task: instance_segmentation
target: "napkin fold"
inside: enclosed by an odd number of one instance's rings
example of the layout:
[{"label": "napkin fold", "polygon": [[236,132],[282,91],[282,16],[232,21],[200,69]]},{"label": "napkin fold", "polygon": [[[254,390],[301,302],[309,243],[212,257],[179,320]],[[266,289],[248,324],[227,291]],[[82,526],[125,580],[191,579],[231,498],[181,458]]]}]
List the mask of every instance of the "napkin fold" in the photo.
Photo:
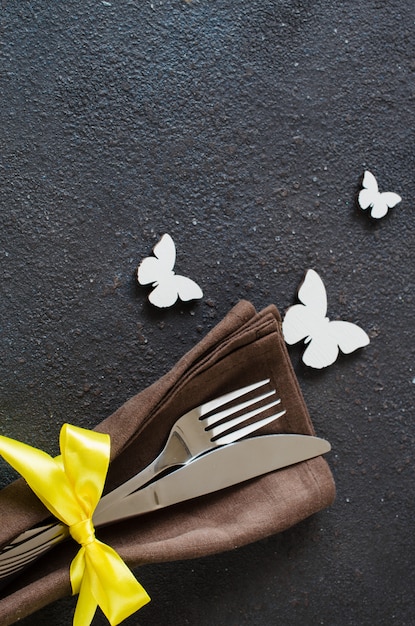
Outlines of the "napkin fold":
[{"label": "napkin fold", "polygon": [[[187,411],[203,402],[258,380],[270,378],[286,410],[286,415],[255,434],[282,433],[315,434],[314,429],[290,361],[282,335],[280,314],[273,304],[258,314],[248,301],[240,301],[219,324],[158,381],[126,402],[118,410],[96,427],[97,431],[111,434],[111,462],[105,491],[111,490],[135,474],[159,453],[174,422]],[[141,517],[133,518],[96,531],[100,539],[114,548],[131,568],[144,564],[196,558],[236,548],[282,531],[331,504],[335,496],[335,486],[329,466],[322,456],[277,471],[225,490],[189,501]],[[0,625],[8,626],[71,592],[69,566],[77,548],[74,542],[69,541],[54,548],[16,578],[0,595]],[[50,515],[23,480],[19,479],[0,492],[0,547],[7,544],[23,531],[44,520]]]}]

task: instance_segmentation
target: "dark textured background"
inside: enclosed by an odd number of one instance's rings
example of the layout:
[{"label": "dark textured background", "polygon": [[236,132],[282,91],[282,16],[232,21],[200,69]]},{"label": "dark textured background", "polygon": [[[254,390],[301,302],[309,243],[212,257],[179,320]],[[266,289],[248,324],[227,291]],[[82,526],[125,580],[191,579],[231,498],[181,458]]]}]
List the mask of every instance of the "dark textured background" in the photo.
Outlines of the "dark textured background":
[{"label": "dark textured background", "polygon": [[[0,432],[57,453],[59,427],[65,421],[92,428],[132,395],[162,375],[243,297],[260,309],[273,301],[283,312],[293,301],[306,268],[318,270],[328,291],[330,317],[358,322],[371,336],[370,346],[321,372],[307,370],[300,362],[301,348],[289,350],[317,432],[333,444],[329,459],[339,492],[334,506],[280,535],[236,551],[198,561],[145,567],[137,574],[154,601],[124,623],[138,626],[227,625],[411,626],[415,623],[414,438],[415,361],[413,344],[414,244],[414,4],[409,0],[323,1],[271,0],[123,0],[99,1],[2,0],[0,43],[1,98],[0,117],[1,286],[0,309]],[[135,285],[134,269],[165,231],[174,237],[178,251],[176,269],[200,282],[206,296],[201,302],[160,312],[146,303],[147,290]],[[381,189],[400,192],[404,200],[377,224],[356,208],[355,197],[365,168],[377,175]],[[22,621],[25,626],[71,624],[74,599],[66,599]],[[0,467],[1,485],[7,484],[14,474],[3,463]]]}]

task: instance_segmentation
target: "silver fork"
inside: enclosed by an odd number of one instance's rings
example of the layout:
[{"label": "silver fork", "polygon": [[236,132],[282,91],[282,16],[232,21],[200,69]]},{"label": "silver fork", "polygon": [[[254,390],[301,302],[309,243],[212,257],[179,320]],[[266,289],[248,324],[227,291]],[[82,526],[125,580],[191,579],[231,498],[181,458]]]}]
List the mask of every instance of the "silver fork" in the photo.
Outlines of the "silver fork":
[{"label": "silver fork", "polygon": [[[95,511],[93,520],[96,527],[105,524],[106,516],[104,512],[111,508],[116,508],[123,499],[152,481],[160,474],[186,464],[217,446],[227,445],[249,435],[285,414],[285,410],[262,417],[269,410],[281,403],[281,399],[277,398],[274,388],[259,395],[255,394],[236,405],[226,406],[242,397],[265,388],[271,381],[266,379],[239,389],[202,404],[186,413],[177,420],[170,431],[166,444],[160,454],[144,469],[101,499]],[[26,566],[53,546],[69,536],[68,527],[59,523],[34,528],[24,532],[1,550],[0,557],[0,583],[7,582]],[[262,404],[265,399],[271,400],[266,405]]]}]

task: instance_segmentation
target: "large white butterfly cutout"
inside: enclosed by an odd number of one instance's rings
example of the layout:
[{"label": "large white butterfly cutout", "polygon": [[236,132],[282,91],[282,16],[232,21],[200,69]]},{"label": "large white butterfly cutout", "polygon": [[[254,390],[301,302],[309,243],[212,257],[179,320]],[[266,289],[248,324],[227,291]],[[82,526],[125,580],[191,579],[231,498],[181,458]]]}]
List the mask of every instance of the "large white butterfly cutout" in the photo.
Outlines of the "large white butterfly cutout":
[{"label": "large white butterfly cutout", "polygon": [[308,345],[303,354],[302,360],[308,366],[319,369],[329,366],[336,360],[340,349],[343,353],[350,353],[357,349],[369,344],[369,338],[365,331],[355,324],[343,321],[331,321],[326,317],[327,307],[327,300],[325,286],[316,271],[309,269],[306,274],[303,282],[298,291],[298,298],[303,303],[294,305],[287,310],[283,323],[283,333],[286,343],[291,345],[303,340]]},{"label": "large white butterfly cutout", "polygon": [[170,235],[164,234],[158,243],[154,246],[153,251],[154,257],[146,257],[140,264],[137,270],[137,276],[138,282],[142,285],[152,284],[154,288],[149,295],[149,301],[154,305],[160,308],[171,307],[179,298],[183,301],[187,301],[202,298],[203,293],[200,287],[192,280],[186,277],[180,275],[176,275],[173,270],[175,264],[176,254],[176,250],[174,242]]},{"label": "large white butterfly cutout", "polygon": [[358,201],[360,208],[364,210],[370,209],[371,217],[378,219],[384,217],[387,213],[389,208],[392,208],[403,199],[397,194],[393,192],[379,192],[377,182],[375,176],[370,171],[366,170],[364,173],[362,184],[363,189],[359,192]]}]

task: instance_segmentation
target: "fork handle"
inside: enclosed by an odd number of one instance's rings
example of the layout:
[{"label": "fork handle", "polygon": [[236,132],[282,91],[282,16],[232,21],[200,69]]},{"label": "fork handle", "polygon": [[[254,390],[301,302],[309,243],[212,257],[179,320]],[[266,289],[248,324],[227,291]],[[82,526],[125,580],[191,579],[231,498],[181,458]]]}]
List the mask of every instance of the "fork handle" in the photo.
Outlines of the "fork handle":
[{"label": "fork handle", "polygon": [[101,513],[111,507],[118,506],[121,500],[142,488],[161,474],[167,470],[175,468],[188,462],[195,457],[193,456],[184,444],[183,440],[177,432],[172,432],[169,437],[163,449],[159,454],[152,462],[131,478],[104,496],[97,505],[93,518],[94,525],[99,527],[101,518]]},{"label": "fork handle", "polygon": [[[0,555],[0,590],[4,588],[12,580],[25,568],[55,545],[69,537],[69,531],[68,527],[60,523],[39,527],[26,531],[20,535],[10,544],[4,547]],[[12,565],[7,564],[10,557],[12,560]]]}]

